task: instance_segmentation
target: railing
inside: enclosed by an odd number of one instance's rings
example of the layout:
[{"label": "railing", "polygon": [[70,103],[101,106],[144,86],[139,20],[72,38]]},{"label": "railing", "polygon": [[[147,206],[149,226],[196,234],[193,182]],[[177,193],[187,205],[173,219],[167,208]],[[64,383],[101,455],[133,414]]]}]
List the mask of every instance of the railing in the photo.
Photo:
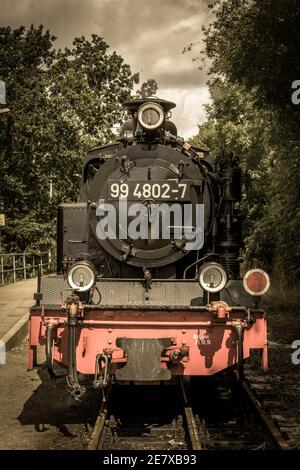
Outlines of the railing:
[{"label": "railing", "polygon": [[55,255],[53,251],[49,250],[47,252],[43,252],[31,254],[23,253],[0,253],[0,285],[14,283],[18,281],[36,277],[38,273],[38,269],[40,268],[43,274],[48,274],[55,271]]}]

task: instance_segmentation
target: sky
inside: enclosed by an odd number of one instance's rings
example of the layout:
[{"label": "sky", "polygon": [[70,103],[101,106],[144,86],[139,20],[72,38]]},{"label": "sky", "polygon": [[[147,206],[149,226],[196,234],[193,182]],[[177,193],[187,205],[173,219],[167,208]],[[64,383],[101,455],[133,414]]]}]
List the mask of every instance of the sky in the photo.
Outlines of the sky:
[{"label": "sky", "polygon": [[83,35],[87,38],[94,33],[100,35],[110,46],[111,50],[116,50],[131,67],[132,72],[140,72],[141,82],[153,77],[159,85],[158,96],[173,101],[177,104],[172,119],[177,126],[179,135],[187,138],[196,134],[200,123],[206,119],[203,105],[209,101],[209,95],[206,83],[207,79],[206,72],[198,70],[199,64],[191,59],[197,54],[197,50],[187,54],[182,53],[185,46],[200,41],[202,36],[201,27],[211,21],[212,13],[208,6],[212,0],[12,0],[0,0],[0,26],[19,27],[22,23],[26,26],[42,24],[57,37],[56,47],[70,46],[74,37]]}]

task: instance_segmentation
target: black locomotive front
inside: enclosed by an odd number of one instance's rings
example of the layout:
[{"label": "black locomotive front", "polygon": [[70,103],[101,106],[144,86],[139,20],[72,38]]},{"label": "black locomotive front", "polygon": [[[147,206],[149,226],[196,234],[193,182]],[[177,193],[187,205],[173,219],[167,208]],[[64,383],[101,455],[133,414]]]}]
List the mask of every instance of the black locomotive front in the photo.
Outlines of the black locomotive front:
[{"label": "black locomotive front", "polygon": [[[147,273],[153,278],[172,278],[195,277],[202,259],[209,259],[221,263],[231,278],[237,278],[239,274],[240,222],[235,206],[240,199],[240,169],[232,155],[223,155],[216,165],[205,150],[191,146],[178,137],[176,127],[169,119],[170,111],[175,105],[168,101],[153,98],[145,100],[134,100],[124,104],[132,118],[122,126],[119,138],[116,143],[94,149],[87,154],[83,168],[83,180],[80,203],[71,205],[61,205],[59,209],[58,238],[58,272],[65,271],[76,261],[85,260],[91,262],[99,276],[113,278],[139,278]],[[144,206],[139,212],[140,236],[133,238],[127,229],[134,221],[132,215],[137,204]],[[154,218],[158,222],[159,234],[151,232]],[[115,220],[108,212],[107,207],[115,208]],[[99,236],[101,226],[107,236]],[[160,236],[163,229],[169,236]],[[197,237],[204,242],[196,244]]]},{"label": "black locomotive front", "polygon": [[261,350],[263,369],[267,369],[266,314],[258,306],[259,298],[270,286],[268,275],[259,269],[249,270],[242,281],[239,271],[241,239],[241,226],[238,207],[241,196],[241,174],[237,159],[230,153],[223,153],[215,160],[204,150],[193,146],[178,137],[176,127],[170,120],[170,111],[175,105],[167,100],[150,99],[130,101],[124,105],[132,118],[123,124],[117,142],[88,151],[84,163],[79,203],[59,205],[58,230],[57,274],[38,279],[37,305],[30,312],[29,369],[36,365],[36,350],[42,344],[46,344],[46,363],[51,375],[55,375],[54,360],[68,367],[67,384],[73,396],[78,397],[84,392],[76,373],[95,374],[94,387],[105,387],[111,378],[123,381],[147,381],[168,380],[177,375],[212,375],[238,363],[241,377],[243,373],[243,361],[254,347]]}]

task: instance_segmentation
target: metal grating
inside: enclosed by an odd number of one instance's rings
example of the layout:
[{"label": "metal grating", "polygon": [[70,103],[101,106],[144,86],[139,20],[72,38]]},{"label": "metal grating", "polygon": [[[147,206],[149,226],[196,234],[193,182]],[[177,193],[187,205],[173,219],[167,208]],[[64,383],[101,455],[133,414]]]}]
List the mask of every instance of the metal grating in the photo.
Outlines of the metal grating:
[{"label": "metal grating", "polygon": [[[192,299],[198,298],[202,296],[202,290],[197,282],[193,281],[159,281],[153,280],[151,288],[147,292],[144,286],[144,282],[139,280],[101,280],[96,283],[102,298],[101,305],[139,306],[137,305],[178,306],[185,305],[190,306]],[[63,276],[57,275],[42,278],[41,283],[42,303],[46,305],[54,305],[59,304],[61,300],[65,300],[72,291]]]},{"label": "metal grating", "polygon": [[[156,306],[180,306],[201,305],[203,292],[197,281],[191,280],[184,281],[180,280],[153,280],[151,289],[146,291],[144,282],[141,280],[113,280],[103,279],[96,282],[101,295],[101,305],[112,305],[126,307],[143,305]],[[51,275],[42,278],[41,283],[42,303],[46,305],[56,305],[67,298],[72,292],[66,280],[60,275]],[[236,305],[253,306],[254,298],[244,290],[242,281],[238,280],[230,280],[226,287],[221,293],[220,298],[232,306]]]}]

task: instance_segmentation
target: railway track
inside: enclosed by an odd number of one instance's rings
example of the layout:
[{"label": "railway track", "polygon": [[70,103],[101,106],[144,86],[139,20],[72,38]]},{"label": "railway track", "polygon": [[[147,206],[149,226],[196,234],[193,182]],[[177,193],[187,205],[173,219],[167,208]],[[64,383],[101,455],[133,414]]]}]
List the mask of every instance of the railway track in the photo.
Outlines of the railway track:
[{"label": "railway track", "polygon": [[297,399],[299,395],[299,382],[296,377],[290,375],[284,376],[273,373],[270,375],[265,375],[259,374],[256,367],[251,364],[246,364],[246,377],[251,384],[251,388],[254,392],[258,400],[262,403],[264,408],[274,424],[280,429],[281,433],[292,450],[300,450],[300,414]]},{"label": "railway track", "polygon": [[238,380],[238,376],[236,376],[238,385],[240,386],[245,396],[253,410],[261,425],[263,429],[266,440],[266,444],[271,445],[274,449],[283,450],[290,450],[289,444],[281,432],[280,429],[272,419],[271,415],[270,415],[256,395],[252,390],[250,384],[247,380],[241,381]]},{"label": "railway track", "polygon": [[103,449],[108,450],[216,450],[230,449],[239,450],[290,449],[288,441],[269,411],[264,406],[253,390],[248,380],[240,381],[234,370],[206,378],[196,378],[190,382],[180,380],[175,384],[153,385],[124,385],[114,384],[107,390],[105,400],[102,401],[88,445],[89,450]]},{"label": "railway track", "polygon": [[128,450],[201,450],[201,441],[199,433],[198,418],[194,416],[193,410],[188,400],[183,384],[170,385],[145,385],[137,386],[125,385],[114,385],[107,391],[105,401],[102,401],[88,445],[89,450],[101,449]]}]

